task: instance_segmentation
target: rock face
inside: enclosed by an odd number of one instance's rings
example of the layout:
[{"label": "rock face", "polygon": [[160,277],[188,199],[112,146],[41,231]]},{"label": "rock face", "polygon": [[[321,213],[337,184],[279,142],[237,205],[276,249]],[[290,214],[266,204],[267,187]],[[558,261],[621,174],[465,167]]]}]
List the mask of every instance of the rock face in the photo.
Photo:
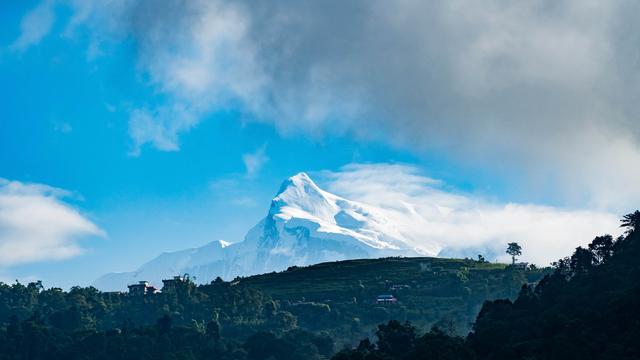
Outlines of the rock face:
[{"label": "rock face", "polygon": [[321,189],[304,172],[286,179],[271,203],[268,214],[247,233],[243,241],[231,244],[219,240],[197,248],[162,254],[133,272],[107,274],[96,280],[93,285],[103,290],[126,290],[126,285],[141,280],[148,280],[155,284],[161,284],[161,279],[188,272],[197,282],[206,283],[219,276],[225,279],[274,271],[279,271],[294,265],[302,266],[322,262],[361,258],[373,258],[391,256],[412,256],[433,255],[411,246],[398,229],[384,217],[379,209],[342,198]]}]

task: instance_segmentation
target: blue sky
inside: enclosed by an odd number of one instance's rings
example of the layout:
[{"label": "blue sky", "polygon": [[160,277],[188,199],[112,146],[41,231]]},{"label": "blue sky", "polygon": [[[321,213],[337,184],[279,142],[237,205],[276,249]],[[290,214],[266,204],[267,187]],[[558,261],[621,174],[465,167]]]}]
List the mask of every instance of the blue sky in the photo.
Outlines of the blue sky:
[{"label": "blue sky", "polygon": [[[236,241],[267,212],[269,202],[282,180],[302,170],[316,174],[322,186],[339,188],[326,173],[339,174],[353,164],[379,165],[402,164],[402,171],[440,180],[440,190],[504,209],[510,204],[548,207],[549,211],[587,211],[609,227],[611,216],[628,210],[640,194],[632,192],[621,196],[614,191],[637,181],[640,174],[624,165],[640,159],[634,128],[626,126],[637,112],[631,100],[638,88],[625,82],[625,96],[614,97],[622,70],[637,74],[637,66],[603,56],[608,48],[629,49],[603,22],[626,21],[613,8],[603,20],[594,16],[603,10],[592,4],[582,9],[566,8],[549,10],[501,8],[492,3],[482,10],[469,5],[467,25],[443,22],[445,13],[430,23],[452,42],[447,48],[430,35],[434,29],[401,25],[377,11],[381,4],[372,1],[367,12],[357,11],[364,4],[329,4],[315,12],[296,5],[285,7],[195,1],[177,11],[170,1],[161,1],[151,10],[137,2],[45,1],[2,2],[0,14],[0,177],[21,186],[5,194],[32,194],[34,183],[70,192],[59,196],[38,191],[96,226],[64,234],[82,250],[73,255],[0,263],[0,280],[39,278],[52,285],[87,284],[104,272],[131,270],[161,252],[196,246],[218,239]],[[353,17],[335,20],[335,26],[318,26],[318,20],[342,10],[354,10]],[[261,10],[275,19],[278,11],[300,22],[264,24],[257,15]],[[576,13],[593,23],[584,39],[576,37],[584,23],[561,23]],[[433,13],[430,9],[405,4],[396,8],[398,14]],[[0,243],[14,242],[0,224]],[[484,29],[473,39],[462,26]],[[388,31],[382,35],[370,24],[375,22]],[[486,27],[491,12],[500,20]],[[607,84],[590,89],[589,85],[605,79]],[[535,30],[546,19],[547,32]],[[618,64],[614,74],[607,71],[611,62]],[[337,32],[345,41],[335,41]]]},{"label": "blue sky", "polygon": [[[0,96],[5,99],[0,126],[2,177],[28,183],[40,183],[73,191],[78,196],[70,202],[108,233],[107,238],[87,239],[86,253],[80,257],[60,262],[31,263],[11,268],[10,274],[20,278],[38,277],[68,286],[79,280],[86,284],[107,271],[132,269],[161,252],[197,246],[216,239],[240,240],[248,228],[265,215],[270,201],[281,181],[299,171],[334,169],[351,162],[391,161],[414,162],[416,156],[376,143],[357,143],[346,136],[314,139],[297,136],[281,136],[269,125],[257,123],[243,124],[239,112],[223,111],[208,116],[196,130],[181,137],[180,151],[159,151],[146,147],[138,157],[130,153],[133,145],[128,133],[129,109],[134,102],[158,102],[150,88],[138,79],[133,50],[125,44],[114,49],[115,56],[87,62],[87,44],[81,38],[70,41],[51,35],[36,45],[22,52],[3,51],[0,66]],[[2,43],[9,44],[19,36],[21,17],[38,3],[24,3],[9,13],[3,12],[3,23],[13,25],[3,27]],[[262,150],[268,159],[249,177],[242,156]],[[234,203],[234,197],[251,201]],[[65,276],[73,277],[71,281],[59,280]],[[229,179],[229,185],[215,185]]]}]

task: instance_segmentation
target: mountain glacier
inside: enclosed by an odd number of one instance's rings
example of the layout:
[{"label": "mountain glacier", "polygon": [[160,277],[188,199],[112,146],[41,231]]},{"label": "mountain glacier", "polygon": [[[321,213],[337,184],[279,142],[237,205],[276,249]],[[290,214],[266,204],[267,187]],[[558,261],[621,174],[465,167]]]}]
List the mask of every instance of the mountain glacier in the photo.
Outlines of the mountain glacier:
[{"label": "mountain glacier", "polygon": [[383,211],[375,207],[348,200],[320,189],[306,173],[300,173],[285,180],[276,196],[272,199],[268,214],[247,233],[243,241],[236,243],[215,241],[201,247],[174,252],[164,253],[132,272],[106,274],[95,281],[93,285],[102,290],[124,290],[128,284],[143,280],[159,285],[163,279],[188,272],[197,283],[206,283],[219,276],[224,279],[282,270],[294,265],[303,266],[322,262],[361,258],[373,258],[393,256],[422,256],[434,254],[414,246],[391,221],[385,218]]}]

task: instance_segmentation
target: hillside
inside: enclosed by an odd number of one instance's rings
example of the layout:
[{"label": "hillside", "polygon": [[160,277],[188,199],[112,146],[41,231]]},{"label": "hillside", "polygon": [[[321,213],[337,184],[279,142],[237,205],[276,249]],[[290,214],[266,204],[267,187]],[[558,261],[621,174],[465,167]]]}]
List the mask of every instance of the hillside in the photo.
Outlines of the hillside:
[{"label": "hillside", "polygon": [[[353,344],[363,336],[369,336],[377,324],[394,319],[406,320],[425,327],[437,324],[453,333],[466,333],[485,299],[514,298],[523,284],[540,279],[548,270],[520,270],[501,264],[494,264],[465,259],[417,258],[363,259],[324,263],[306,267],[294,267],[282,272],[239,278],[229,282],[218,279],[207,285],[197,285],[189,281],[180,281],[159,293],[140,296],[117,292],[100,292],[93,288],[74,288],[67,292],[57,289],[43,289],[40,283],[0,285],[0,347],[12,345],[15,352],[23,345],[13,343],[15,328],[42,332],[42,357],[53,358],[68,358],[74,347],[96,336],[102,338],[121,337],[134,341],[137,350],[145,352],[135,338],[159,336],[158,330],[170,326],[176,338],[205,336],[215,330],[217,340],[210,346],[236,346],[245,342],[251,343],[254,336],[303,337],[287,344],[307,344],[314,339],[326,345],[315,344],[319,358],[327,358],[334,350]],[[398,302],[387,304],[376,304],[376,295],[393,294]],[[213,341],[209,336],[201,341]],[[301,359],[314,358],[300,355]]]},{"label": "hillside", "polygon": [[[264,274],[241,278],[240,284],[257,287],[277,299],[295,299],[304,298],[314,301],[330,299],[337,301],[352,300],[353,290],[363,285],[366,294],[384,293],[392,285],[409,285],[413,291],[407,291],[407,295],[414,296],[418,294],[433,295],[441,293],[440,288],[446,284],[442,280],[454,275],[468,278],[466,285],[476,290],[481,281],[491,282],[506,273],[507,264],[482,262],[466,259],[450,259],[427,257],[400,258],[362,259],[323,263],[304,267],[293,266],[283,272]],[[517,272],[518,276],[523,274],[529,283],[540,279],[541,271]],[[499,284],[493,283],[493,290],[498,290]],[[503,293],[505,297],[509,297],[509,293]]]},{"label": "hillside", "polygon": [[623,217],[622,225],[628,229],[626,235],[616,239],[608,235],[596,237],[587,248],[578,247],[571,257],[559,260],[553,273],[545,278],[534,288],[524,288],[514,302],[504,300],[489,302],[483,307],[474,326],[474,331],[469,337],[470,344],[481,358],[498,359],[526,358],[549,359],[640,359],[640,266],[640,212],[636,211]]},{"label": "hillside", "polygon": [[425,358],[455,360],[481,359],[492,360],[531,359],[547,360],[594,359],[640,359],[640,351],[640,255],[640,210],[623,217],[622,224],[627,230],[623,236],[614,239],[611,235],[598,236],[586,248],[578,247],[573,254],[556,262],[552,273],[544,277],[535,287],[523,286],[516,300],[501,299],[485,302],[473,326],[473,330],[466,338],[452,337],[438,329],[434,329],[421,336],[412,324],[393,321],[378,326],[375,345],[365,338],[357,348],[342,351],[333,358],[337,360],[386,359],[420,359]]},{"label": "hillside", "polygon": [[[233,283],[258,289],[273,298],[282,302],[288,310],[302,319],[302,325],[318,330],[318,319],[308,319],[309,323],[305,322],[304,311],[297,311],[304,304],[326,304],[344,317],[358,318],[360,323],[365,326],[392,319],[409,320],[424,327],[446,322],[451,331],[462,334],[467,332],[481,305],[486,299],[515,298],[521,286],[539,280],[549,270],[516,270],[503,264],[495,264],[467,259],[417,258],[392,258],[351,260],[318,264],[307,267],[293,267],[283,272],[258,275],[240,279]],[[376,296],[391,293],[398,301],[396,305],[382,307],[375,304]]]}]

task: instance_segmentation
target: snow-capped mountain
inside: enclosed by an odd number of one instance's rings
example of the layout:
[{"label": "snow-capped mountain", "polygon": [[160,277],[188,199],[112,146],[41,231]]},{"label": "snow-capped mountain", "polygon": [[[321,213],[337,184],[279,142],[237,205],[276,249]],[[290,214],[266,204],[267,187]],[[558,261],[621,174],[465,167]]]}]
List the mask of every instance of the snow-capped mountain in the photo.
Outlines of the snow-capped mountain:
[{"label": "snow-capped mountain", "polygon": [[99,289],[107,291],[116,290],[125,290],[127,285],[143,280],[149,281],[155,285],[162,285],[161,280],[188,273],[196,281],[207,282],[212,274],[228,274],[228,257],[229,253],[225,251],[231,244],[223,241],[214,241],[201,247],[172,252],[165,252],[143,265],[134,272],[111,273],[101,276],[92,284]]},{"label": "snow-capped mountain", "polygon": [[185,273],[195,276],[197,282],[208,282],[219,276],[225,279],[267,272],[283,270],[292,265],[304,266],[321,262],[360,258],[372,258],[390,256],[410,256],[433,255],[412,246],[397,227],[383,216],[383,211],[374,207],[345,199],[320,189],[306,173],[299,173],[285,181],[271,203],[268,214],[248,232],[243,241],[232,244],[220,241],[209,243],[203,247],[162,254],[133,272],[107,274],[95,281],[94,286],[104,290],[117,290],[126,288],[127,284],[143,279],[161,285],[161,279]]}]

